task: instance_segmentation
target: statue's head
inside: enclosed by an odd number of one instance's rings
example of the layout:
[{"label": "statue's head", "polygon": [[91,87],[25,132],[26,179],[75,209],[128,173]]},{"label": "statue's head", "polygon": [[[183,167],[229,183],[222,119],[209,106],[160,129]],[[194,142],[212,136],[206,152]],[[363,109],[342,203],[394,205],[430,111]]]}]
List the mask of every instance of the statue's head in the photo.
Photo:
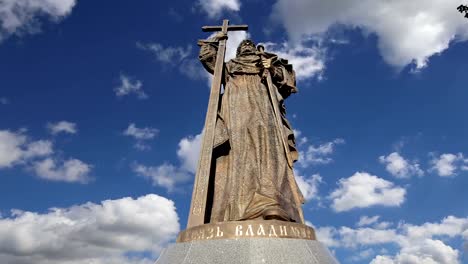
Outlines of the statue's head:
[{"label": "statue's head", "polygon": [[248,39],[244,39],[239,45],[237,49],[236,56],[242,55],[246,55],[255,54],[256,50],[256,48],[255,44],[252,40]]}]

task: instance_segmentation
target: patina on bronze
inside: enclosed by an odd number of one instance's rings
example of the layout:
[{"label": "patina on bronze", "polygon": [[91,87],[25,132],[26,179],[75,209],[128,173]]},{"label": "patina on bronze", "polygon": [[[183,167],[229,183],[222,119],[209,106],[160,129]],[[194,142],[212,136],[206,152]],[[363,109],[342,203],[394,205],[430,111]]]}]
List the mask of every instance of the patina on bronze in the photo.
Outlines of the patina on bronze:
[{"label": "patina on bronze", "polygon": [[220,31],[225,37],[218,39],[217,44],[219,48],[213,62],[213,71],[214,75],[212,83],[211,90],[205,122],[203,138],[194,186],[191,205],[188,222],[188,227],[196,226],[206,223],[207,212],[206,211],[208,196],[208,191],[210,179],[210,174],[212,170],[212,156],[214,147],[215,127],[219,103],[225,54],[226,48],[227,32],[234,30],[246,30],[249,28],[245,25],[237,26],[229,26],[229,20],[224,20],[222,26],[206,26],[201,29],[206,32]]},{"label": "patina on bronze", "polygon": [[[222,26],[204,26],[203,31],[220,31],[214,37],[199,41],[200,51],[199,58],[206,70],[214,75],[205,123],[202,145],[194,187],[187,229],[179,235],[178,242],[203,239],[216,239],[215,230],[226,234],[224,238],[236,237],[236,228],[251,229],[248,233],[258,237],[271,237],[263,234],[262,229],[268,228],[274,237],[316,239],[313,229],[305,225],[301,206],[304,200],[295,180],[293,172],[293,163],[298,158],[293,131],[286,118],[284,100],[292,94],[297,92],[294,70],[288,61],[264,50],[263,46],[256,47],[252,40],[243,40],[237,49],[236,58],[224,63],[227,34],[228,30],[246,30],[247,26],[229,26],[229,21],[225,19]],[[280,222],[286,228],[296,228],[304,231],[305,236],[293,235],[296,229],[284,236],[274,236]],[[225,86],[221,95],[221,85]]]}]

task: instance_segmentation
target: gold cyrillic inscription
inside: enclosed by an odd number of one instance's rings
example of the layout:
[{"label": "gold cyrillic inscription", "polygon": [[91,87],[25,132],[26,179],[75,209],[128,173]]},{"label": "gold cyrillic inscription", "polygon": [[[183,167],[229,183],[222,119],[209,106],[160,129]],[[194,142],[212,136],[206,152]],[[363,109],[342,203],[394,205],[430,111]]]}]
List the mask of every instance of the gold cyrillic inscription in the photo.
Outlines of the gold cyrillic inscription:
[{"label": "gold cyrillic inscription", "polygon": [[264,228],[262,224],[260,224],[258,229],[257,231],[257,235],[261,235],[265,236],[266,235],[265,232]]},{"label": "gold cyrillic inscription", "polygon": [[269,237],[275,236],[273,237],[278,237],[278,234],[277,236],[276,231],[274,225],[270,225],[269,233]]}]

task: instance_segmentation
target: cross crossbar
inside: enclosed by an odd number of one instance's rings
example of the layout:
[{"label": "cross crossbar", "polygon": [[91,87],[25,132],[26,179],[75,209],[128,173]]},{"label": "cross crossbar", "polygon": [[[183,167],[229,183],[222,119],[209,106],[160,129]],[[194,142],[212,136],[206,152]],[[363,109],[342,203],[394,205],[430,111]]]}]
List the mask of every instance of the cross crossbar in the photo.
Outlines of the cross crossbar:
[{"label": "cross crossbar", "polygon": [[[228,25],[226,32],[229,31],[244,31],[248,30],[248,25],[230,25],[229,27]],[[203,26],[202,29],[203,32],[209,32],[224,31],[223,26]]]}]

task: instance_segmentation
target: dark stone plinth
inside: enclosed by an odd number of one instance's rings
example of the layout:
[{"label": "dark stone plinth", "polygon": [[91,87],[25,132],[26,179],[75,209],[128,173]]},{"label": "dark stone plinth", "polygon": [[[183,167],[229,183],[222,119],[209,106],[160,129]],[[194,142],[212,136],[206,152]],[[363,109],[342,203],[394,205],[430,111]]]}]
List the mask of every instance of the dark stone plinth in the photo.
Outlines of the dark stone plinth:
[{"label": "dark stone plinth", "polygon": [[339,264],[326,247],[316,240],[277,238],[241,238],[239,239],[225,239],[198,241],[194,241],[183,243],[178,243],[171,245],[161,253],[161,255],[155,264],[258,264],[264,263],[273,264]]}]

